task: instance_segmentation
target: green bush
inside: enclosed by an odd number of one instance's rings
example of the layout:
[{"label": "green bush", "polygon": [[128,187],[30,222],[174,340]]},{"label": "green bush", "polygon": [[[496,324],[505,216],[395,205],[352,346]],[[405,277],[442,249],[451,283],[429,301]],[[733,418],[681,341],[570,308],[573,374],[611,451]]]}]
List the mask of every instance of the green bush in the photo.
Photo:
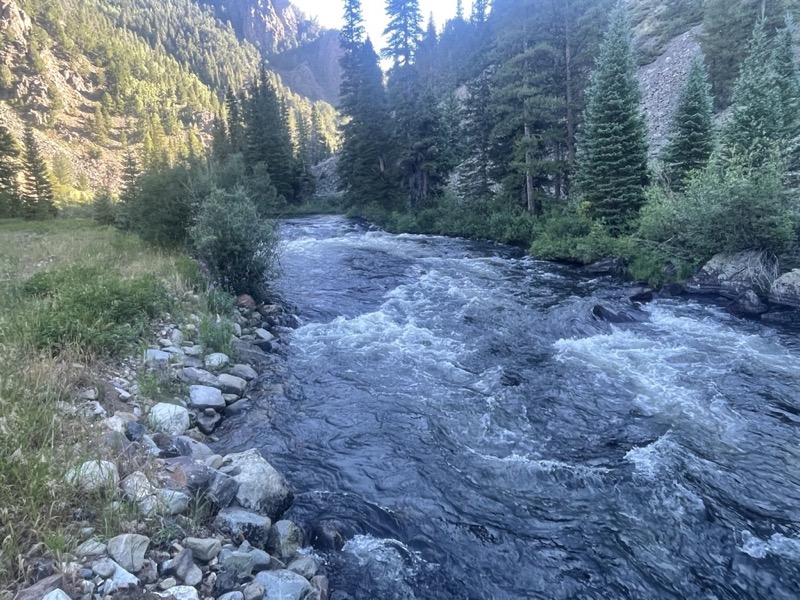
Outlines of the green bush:
[{"label": "green bush", "polygon": [[600,223],[593,221],[578,211],[570,210],[560,215],[555,215],[545,220],[535,233],[536,238],[531,245],[530,252],[535,258],[588,264],[609,257],[621,256],[624,243],[621,239],[612,237]]},{"label": "green bush", "polygon": [[123,280],[119,275],[102,273],[98,268],[72,267],[58,271],[48,271],[34,275],[23,286],[23,292],[39,299],[39,306],[34,310],[28,325],[32,343],[36,347],[57,354],[67,345],[94,354],[111,354],[125,349],[143,335],[148,320],[159,314],[168,307],[167,293],[163,287],[152,275]]},{"label": "green bush", "polygon": [[796,223],[791,204],[783,187],[781,167],[774,162],[757,170],[735,164],[725,167],[715,164],[696,174],[683,193],[674,193],[660,186],[651,188],[648,193],[648,201],[641,213],[638,237],[657,243],[664,252],[689,262],[701,262],[720,252],[733,252],[751,249],[763,250],[777,255],[789,249],[795,240],[794,228]]},{"label": "green bush", "polygon": [[205,264],[214,280],[225,290],[235,294],[248,293],[257,300],[263,300],[265,295],[264,281],[276,271],[276,239],[274,223],[260,218],[257,209],[244,190],[240,188],[231,193],[215,189],[200,208],[196,224],[190,231],[194,252],[198,259]]}]

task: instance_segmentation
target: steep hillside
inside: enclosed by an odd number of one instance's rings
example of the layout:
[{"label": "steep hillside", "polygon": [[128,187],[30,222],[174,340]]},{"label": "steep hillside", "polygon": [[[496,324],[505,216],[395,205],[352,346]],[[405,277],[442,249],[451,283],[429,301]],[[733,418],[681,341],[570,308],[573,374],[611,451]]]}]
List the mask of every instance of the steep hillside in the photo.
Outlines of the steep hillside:
[{"label": "steep hillside", "polygon": [[[263,57],[257,46],[239,37],[232,23],[219,20],[211,7],[189,0],[0,0],[0,118],[19,139],[26,123],[32,124],[61,191],[74,197],[95,188],[118,188],[121,161],[126,145],[132,145],[141,162],[147,164],[149,154],[170,159],[195,150],[202,138],[209,139],[214,116],[223,110],[222,98],[229,87],[238,91],[257,71]],[[275,67],[272,76],[288,106],[292,122],[316,119],[327,138],[334,139],[336,115],[329,105],[313,101],[328,97],[337,81],[326,81],[325,86],[315,85],[308,63],[323,55],[315,52],[299,55],[302,59],[283,63],[293,82],[311,84],[309,91],[290,89],[283,84]],[[274,47],[300,51],[302,44],[320,31],[298,12],[292,26],[267,20],[261,25],[277,28],[264,34],[273,36]],[[330,33],[316,39],[331,39]],[[293,129],[296,137],[303,127]]]}]

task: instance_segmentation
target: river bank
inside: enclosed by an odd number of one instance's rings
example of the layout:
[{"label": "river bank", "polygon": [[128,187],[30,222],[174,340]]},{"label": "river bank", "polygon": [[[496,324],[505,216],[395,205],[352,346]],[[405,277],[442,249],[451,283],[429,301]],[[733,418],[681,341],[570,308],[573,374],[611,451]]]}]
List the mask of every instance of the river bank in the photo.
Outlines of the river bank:
[{"label": "river bank", "polygon": [[[276,382],[282,336],[297,322],[279,304],[257,304],[249,297],[240,297],[238,305],[214,290],[198,293],[179,275],[182,256],[168,258],[159,269],[154,252],[139,245],[143,268],[170,285],[170,311],[137,335],[155,342],[135,354],[88,361],[54,352],[51,367],[58,373],[66,359],[82,376],[61,382],[58,394],[42,398],[47,419],[75,430],[71,438],[55,442],[61,456],[48,472],[46,481],[61,497],[60,523],[52,523],[53,532],[28,541],[21,537],[14,548],[4,543],[2,559],[17,559],[21,580],[7,587],[4,595],[22,600],[108,597],[201,598],[293,600],[301,598],[328,599],[330,589],[320,563],[306,548],[301,527],[281,517],[292,501],[292,492],[286,481],[257,450],[217,455],[204,443],[218,441],[213,432],[223,419],[249,409],[254,385],[261,393],[264,380]],[[14,241],[50,245],[56,238],[62,252],[24,274],[7,254],[8,292],[43,282],[77,267],[84,280],[91,280],[86,251],[76,253],[69,224],[11,226]],[[84,225],[82,235],[109,267],[110,246],[128,239],[125,235]],[[31,408],[12,403],[3,420],[4,427],[16,426],[14,413]],[[119,268],[138,260],[127,246]],[[10,460],[17,463],[36,448],[20,448]],[[4,311],[2,333],[7,334],[12,313]],[[4,491],[10,492],[6,466],[0,475]],[[71,261],[81,255],[82,265],[57,264]],[[54,310],[48,302],[40,310]],[[48,501],[33,497],[24,501]]]}]

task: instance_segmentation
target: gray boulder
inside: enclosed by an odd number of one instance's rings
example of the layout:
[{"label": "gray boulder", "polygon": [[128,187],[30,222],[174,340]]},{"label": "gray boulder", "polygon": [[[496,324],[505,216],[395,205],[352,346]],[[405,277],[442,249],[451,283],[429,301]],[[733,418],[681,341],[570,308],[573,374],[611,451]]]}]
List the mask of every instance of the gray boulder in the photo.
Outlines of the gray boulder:
[{"label": "gray boulder", "polygon": [[145,356],[145,362],[148,367],[155,368],[164,368],[169,364],[170,358],[170,354],[159,349],[155,349],[151,348],[146,351]]},{"label": "gray boulder", "polygon": [[207,497],[213,504],[219,508],[225,508],[229,506],[235,498],[239,488],[239,484],[233,477],[217,472],[207,490]]},{"label": "gray boulder", "polygon": [[204,562],[208,562],[217,556],[222,548],[219,540],[212,538],[197,538],[189,537],[184,540],[185,547],[191,550],[194,556],[198,559]]},{"label": "gray boulder", "polygon": [[192,408],[201,410],[208,408],[223,410],[227,405],[219,389],[208,386],[196,385],[190,386],[190,392],[188,404]]},{"label": "gray boulder", "polygon": [[716,255],[704,265],[700,271],[686,282],[685,288],[688,292],[696,294],[709,294],[720,295],[729,299],[735,300],[750,290],[769,290],[777,276],[778,270],[777,261],[763,253],[754,251],[746,251],[737,253],[722,253]]},{"label": "gray boulder", "polygon": [[236,394],[238,396],[242,396],[247,386],[247,381],[243,378],[227,374],[223,374],[218,377],[222,393]]},{"label": "gray boulder", "polygon": [[269,534],[271,523],[270,519],[259,514],[239,507],[230,507],[220,510],[214,522],[214,527],[223,532],[235,536],[242,534],[253,546],[262,547],[266,544]]},{"label": "gray boulder", "polygon": [[309,580],[311,580],[317,573],[319,569],[319,565],[317,564],[316,560],[308,556],[301,556],[290,563],[287,568],[290,571],[298,574]]},{"label": "gray boulder", "polygon": [[235,376],[243,379],[247,381],[253,380],[258,377],[257,373],[253,368],[248,365],[240,364],[235,364],[231,369],[231,374]]},{"label": "gray boulder", "polygon": [[263,458],[258,450],[253,449],[245,452],[226,456],[225,461],[232,466],[238,468],[240,472],[233,477],[239,484],[236,498],[241,506],[264,513],[272,520],[278,519],[290,506],[293,499],[293,495],[285,479]]},{"label": "gray boulder", "polygon": [[190,422],[189,413],[186,408],[174,404],[164,403],[159,403],[151,408],[149,415],[149,422],[152,430],[178,436],[183,434],[189,428]]},{"label": "gray boulder", "polygon": [[769,299],[773,303],[792,307],[796,308],[800,308],[800,269],[795,269],[781,276],[774,281],[770,290]]},{"label": "gray boulder", "polygon": [[201,569],[194,563],[193,553],[190,548],[184,548],[172,559],[164,562],[161,568],[162,573],[168,575],[172,575],[176,577],[187,585],[195,586],[201,583],[203,576]]},{"label": "gray boulder", "polygon": [[110,539],[107,546],[109,555],[124,569],[133,573],[137,572],[142,569],[145,553],[149,545],[150,541],[148,537],[136,534],[122,534]]},{"label": "gray boulder", "polygon": [[180,452],[182,456],[188,456],[196,460],[205,460],[214,455],[214,452],[206,445],[187,436],[179,436],[174,440],[175,446]]},{"label": "gray boulder", "polygon": [[272,554],[282,557],[289,557],[297,553],[303,546],[303,534],[301,529],[291,521],[287,520],[282,520],[275,523],[270,530],[267,545],[267,550]]},{"label": "gray boulder", "polygon": [[187,494],[179,491],[166,489],[158,489],[156,493],[158,504],[159,512],[163,514],[175,516],[182,513],[188,509],[190,498]]},{"label": "gray boulder", "polygon": [[738,314],[748,316],[757,316],[766,313],[769,309],[767,305],[761,300],[754,290],[751,289],[740,296],[731,304],[731,310]]},{"label": "gray boulder", "polygon": [[219,382],[216,376],[209,372],[203,369],[191,367],[187,367],[180,370],[177,375],[180,380],[191,385],[203,385],[211,387],[219,387]]},{"label": "gray boulder", "polygon": [[276,571],[264,571],[256,575],[255,582],[264,586],[265,590],[264,600],[302,600],[308,594],[312,592],[311,586],[305,578],[295,573],[284,570]]},{"label": "gray boulder", "polygon": [[49,593],[44,596],[41,600],[71,600],[70,596],[60,589],[56,589]]},{"label": "gray boulder", "polygon": [[139,502],[156,492],[154,488],[144,473],[136,471],[124,479],[120,486],[125,496],[125,498],[132,502]]}]

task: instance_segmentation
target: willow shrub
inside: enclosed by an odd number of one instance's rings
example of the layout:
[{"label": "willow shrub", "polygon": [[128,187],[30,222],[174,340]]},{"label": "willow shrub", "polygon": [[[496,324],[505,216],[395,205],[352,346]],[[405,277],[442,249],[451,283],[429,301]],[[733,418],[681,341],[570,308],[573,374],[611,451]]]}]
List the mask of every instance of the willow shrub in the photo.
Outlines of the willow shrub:
[{"label": "willow shrub", "polygon": [[793,208],[782,182],[782,170],[777,162],[773,161],[758,169],[734,164],[722,165],[714,163],[704,170],[696,173],[682,193],[675,193],[661,186],[650,188],[648,201],[641,214],[638,237],[658,245],[660,251],[693,262],[701,262],[720,252],[732,252],[754,249],[779,255],[791,248],[795,240],[795,221]]},{"label": "willow shrub", "polygon": [[275,225],[273,221],[260,218],[257,208],[243,188],[238,188],[233,191],[214,190],[201,206],[195,224],[189,231],[195,256],[205,265],[214,281],[223,289],[234,294],[248,294],[261,301],[265,295],[265,282],[277,270]]}]

